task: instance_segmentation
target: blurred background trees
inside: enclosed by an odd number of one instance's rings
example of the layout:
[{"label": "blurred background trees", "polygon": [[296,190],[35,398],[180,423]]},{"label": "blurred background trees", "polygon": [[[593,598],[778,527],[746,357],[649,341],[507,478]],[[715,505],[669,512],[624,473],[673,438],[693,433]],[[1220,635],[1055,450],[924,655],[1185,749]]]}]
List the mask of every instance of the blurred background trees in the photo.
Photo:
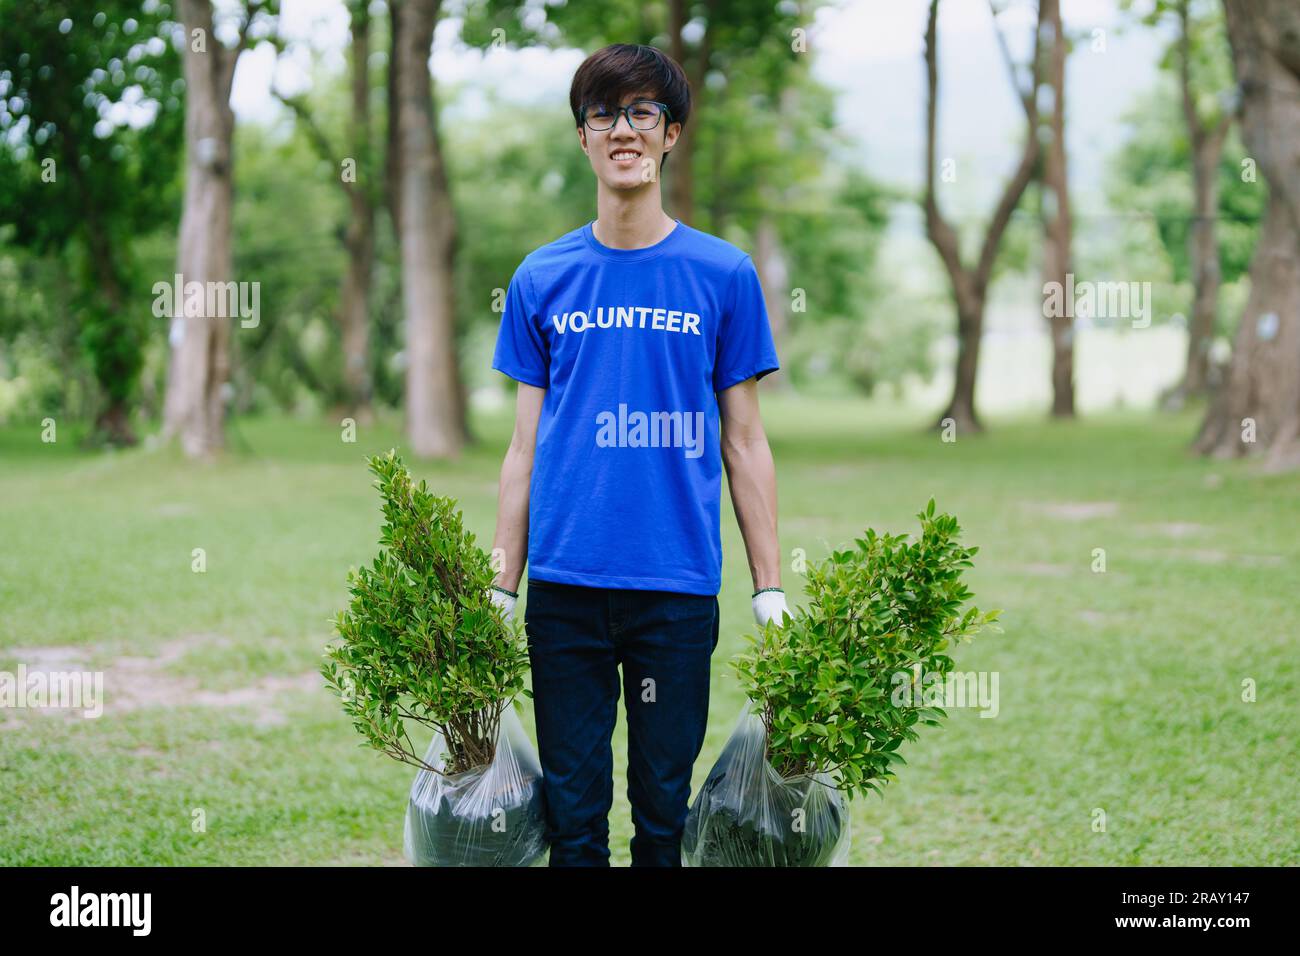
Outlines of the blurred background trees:
[{"label": "blurred background trees", "polygon": [[[136,439],[131,417],[151,325],[149,272],[136,260],[136,236],[160,227],[176,209],[185,87],[180,80],[180,62],[162,8],[147,10],[128,0],[96,4],[88,16],[86,4],[59,1],[37,4],[5,1],[0,8],[0,173],[0,237],[12,254],[7,272],[9,305],[0,315],[7,343],[24,342],[15,351],[32,361],[48,347],[45,359],[63,373],[83,365],[90,375],[72,375],[66,402],[48,394],[34,400],[46,411],[92,416],[97,437],[115,444],[133,444]],[[50,300],[33,302],[37,289],[49,294]],[[84,394],[93,381],[94,395]]]},{"label": "blurred background trees", "polygon": [[[696,107],[664,176],[668,212],[747,249],[756,261],[784,369],[764,386],[821,396],[923,394],[928,382],[952,384],[938,422],[974,432],[986,315],[1037,314],[1050,344],[1041,364],[1014,373],[1052,384],[1043,414],[1077,413],[1079,319],[1042,319],[1045,284],[1067,277],[1153,281],[1164,304],[1155,321],[1185,325],[1183,372],[1164,394],[1165,407],[1207,403],[1198,449],[1225,456],[1265,450],[1285,465],[1300,428],[1295,306],[1297,171],[1291,137],[1266,134],[1297,108],[1297,55],[1267,23],[1288,21],[1290,6],[1195,0],[1116,0],[1134,30],[1159,31],[1165,52],[1155,84],[1112,108],[1102,217],[1076,194],[1070,64],[1096,41],[1053,0],[990,4],[988,46],[1004,64],[984,77],[1004,97],[1011,77],[1026,125],[1001,158],[1002,181],[944,180],[962,145],[942,142],[949,91],[942,81],[940,3],[918,0],[914,70],[932,86],[915,104],[913,133],[932,132],[922,189],[872,175],[861,158],[894,132],[845,124],[840,93],[818,77],[815,22],[824,3],[659,0],[540,6],[491,0],[342,0],[320,8],[346,27],[341,36],[289,35],[278,1],[155,0],[29,3],[0,0],[0,422],[70,418],[95,440],[130,445],[141,433],[176,439],[195,458],[219,452],[231,417],[273,413],[354,418],[402,414],[414,454],[453,458],[468,440],[471,403],[502,400],[509,386],[487,368],[509,275],[526,253],[595,217],[593,182],[562,96],[525,101],[470,78],[434,84],[430,61],[439,49],[559,56],[617,41],[653,43],[678,58],[692,79]],[[263,317],[255,324],[155,314],[155,283],[258,282]],[[283,83],[278,66],[266,94],[282,104],[274,122],[244,122],[231,108],[231,86],[242,57],[268,54],[305,71],[305,82]]]}]

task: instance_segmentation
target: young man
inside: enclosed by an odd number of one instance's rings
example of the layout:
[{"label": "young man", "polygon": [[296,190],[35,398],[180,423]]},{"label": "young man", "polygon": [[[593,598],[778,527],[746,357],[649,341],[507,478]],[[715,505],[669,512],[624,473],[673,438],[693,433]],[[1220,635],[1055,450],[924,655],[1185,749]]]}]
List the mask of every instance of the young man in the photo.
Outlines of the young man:
[{"label": "young man", "polygon": [[608,818],[613,796],[611,736],[616,723],[620,664],[628,725],[628,792],[635,830],[632,865],[678,866],[693,765],[702,747],[708,712],[711,656],[719,637],[721,471],[725,467],[753,578],[755,618],[762,624],[787,609],[780,584],[774,463],[759,415],[756,380],[779,368],[757,275],[747,253],[664,214],[658,175],[690,112],[690,90],[679,64],[652,47],[616,44],[589,56],[573,77],[570,99],[579,138],[596,178],[597,219],[526,256],[510,282],[492,367],[519,381],[514,435],[502,465],[495,546],[504,556],[493,596],[511,615],[526,558],[529,568],[526,626],[552,865],[609,865]]}]

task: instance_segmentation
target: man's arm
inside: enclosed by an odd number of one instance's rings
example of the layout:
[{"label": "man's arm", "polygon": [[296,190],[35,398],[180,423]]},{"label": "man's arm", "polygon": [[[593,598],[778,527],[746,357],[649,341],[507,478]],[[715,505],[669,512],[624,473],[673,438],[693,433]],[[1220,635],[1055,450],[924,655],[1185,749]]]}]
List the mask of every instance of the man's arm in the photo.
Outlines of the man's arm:
[{"label": "man's arm", "polygon": [[721,438],[722,459],[727,474],[731,497],[746,549],[755,591],[767,588],[780,588],[780,553],[777,532],[777,499],[774,461],[760,417],[757,380],[750,378],[719,393],[718,398],[722,425]]},{"label": "man's arm", "polygon": [[517,591],[527,558],[530,481],[534,458],[537,427],[546,390],[520,382],[518,386],[514,432],[503,462],[500,475],[496,529],[493,541],[493,551],[500,549],[503,556],[502,566],[493,581],[496,585],[512,592]]}]

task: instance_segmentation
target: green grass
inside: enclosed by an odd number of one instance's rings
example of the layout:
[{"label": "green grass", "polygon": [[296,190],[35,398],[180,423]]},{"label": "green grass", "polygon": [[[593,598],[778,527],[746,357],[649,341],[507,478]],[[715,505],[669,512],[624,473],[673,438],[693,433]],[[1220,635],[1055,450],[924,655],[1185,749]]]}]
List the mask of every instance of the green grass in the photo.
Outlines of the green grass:
[{"label": "green grass", "polygon": [[[851,862],[858,864],[1233,865],[1300,863],[1297,780],[1300,477],[1258,474],[1251,463],[1204,461],[1185,451],[1197,416],[1107,415],[1065,425],[1023,418],[992,421],[989,433],[945,444],[902,412],[881,405],[768,398],[764,410],[777,460],[786,587],[796,598],[800,583],[788,563],[798,547],[813,561],[865,529],[909,531],[929,496],[960,519],[966,542],[981,546],[969,579],[980,608],[1002,607],[1003,634],[987,634],[957,652],[958,670],[998,672],[1001,711],[991,720],[961,707],[900,751],[907,761],[883,797],[854,802]],[[56,647],[88,667],[135,675],[127,685],[107,685],[105,715],[95,720],[52,712],[0,710],[0,864],[401,864],[402,817],[411,770],[359,745],[335,698],[310,677],[331,634],[328,619],[344,603],[346,571],[374,555],[380,514],[362,456],[403,443],[395,421],[361,429],[357,444],[344,444],[330,423],[277,419],[240,422],[233,452],[215,466],[185,464],[172,450],[84,453],[65,429],[56,445],[41,444],[38,427],[0,430],[0,671],[32,660],[31,648]],[[710,728],[694,777],[697,787],[723,747],[742,703],[728,660],[751,629],[749,573],[729,502],[724,500],[723,634],[715,658]],[[475,419],[481,442],[456,463],[417,465],[438,491],[457,497],[483,545],[492,538],[497,472],[511,422],[496,414]],[[616,798],[610,821],[613,861],[626,865],[631,828],[625,792],[625,724],[621,714],[615,738]],[[206,573],[190,570],[196,547],[206,554]],[[1257,702],[1241,701],[1246,679],[1257,685]],[[1105,573],[1092,570],[1097,548],[1105,550]],[[1083,502],[1103,505],[1091,512],[1059,509]]]}]

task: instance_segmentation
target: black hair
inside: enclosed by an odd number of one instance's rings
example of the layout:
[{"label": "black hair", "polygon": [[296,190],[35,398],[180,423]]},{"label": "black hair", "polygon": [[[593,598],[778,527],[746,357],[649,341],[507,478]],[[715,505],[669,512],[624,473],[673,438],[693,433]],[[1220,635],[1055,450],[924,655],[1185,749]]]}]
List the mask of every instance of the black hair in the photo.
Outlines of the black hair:
[{"label": "black hair", "polygon": [[666,54],[652,46],[632,44],[612,44],[593,53],[580,65],[573,78],[570,93],[570,104],[577,127],[583,126],[582,110],[586,106],[619,104],[624,97],[645,91],[669,108],[669,122],[685,124],[691,109],[691,92],[684,72],[679,64]]}]

